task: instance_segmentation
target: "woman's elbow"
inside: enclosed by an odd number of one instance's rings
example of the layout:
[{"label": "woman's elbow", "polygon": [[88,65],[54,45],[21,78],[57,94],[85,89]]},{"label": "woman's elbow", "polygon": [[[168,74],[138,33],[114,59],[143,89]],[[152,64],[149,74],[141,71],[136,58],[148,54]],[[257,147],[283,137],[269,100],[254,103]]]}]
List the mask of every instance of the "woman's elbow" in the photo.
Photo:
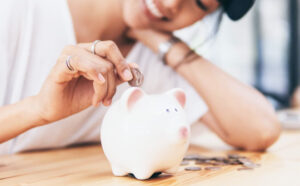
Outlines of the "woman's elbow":
[{"label": "woman's elbow", "polygon": [[281,131],[280,123],[279,123],[278,119],[274,113],[274,116],[266,118],[263,119],[260,123],[261,123],[261,127],[260,127],[256,130],[254,134],[249,141],[249,143],[246,143],[242,148],[249,151],[263,151],[267,149],[269,147],[276,142],[280,135]]}]

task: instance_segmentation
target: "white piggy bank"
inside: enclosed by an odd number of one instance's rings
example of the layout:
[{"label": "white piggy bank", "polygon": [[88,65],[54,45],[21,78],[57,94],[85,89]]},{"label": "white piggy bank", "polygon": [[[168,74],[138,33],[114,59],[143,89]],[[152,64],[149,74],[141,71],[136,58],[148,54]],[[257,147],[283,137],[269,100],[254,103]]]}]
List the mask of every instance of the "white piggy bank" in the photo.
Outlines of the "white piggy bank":
[{"label": "white piggy bank", "polygon": [[187,121],[185,112],[183,108],[186,100],[185,93],[180,89],[174,89],[164,94],[158,95],[148,95],[139,88],[129,88],[122,96],[122,97],[111,106],[105,115],[101,129],[101,141],[103,150],[111,165],[114,176],[123,176],[132,173],[136,178],[141,180],[150,178],[154,173],[158,172],[175,173],[186,152],[189,144],[190,132],[190,128]]}]

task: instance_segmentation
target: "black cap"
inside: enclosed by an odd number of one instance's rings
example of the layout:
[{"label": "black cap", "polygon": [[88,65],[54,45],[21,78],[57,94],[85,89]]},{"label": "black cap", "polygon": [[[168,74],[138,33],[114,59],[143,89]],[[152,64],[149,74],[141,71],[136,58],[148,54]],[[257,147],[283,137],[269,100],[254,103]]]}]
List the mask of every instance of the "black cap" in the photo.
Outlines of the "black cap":
[{"label": "black cap", "polygon": [[218,0],[222,6],[223,6],[224,10],[229,17],[231,19],[235,21],[243,17],[253,5],[255,1],[256,0]]}]

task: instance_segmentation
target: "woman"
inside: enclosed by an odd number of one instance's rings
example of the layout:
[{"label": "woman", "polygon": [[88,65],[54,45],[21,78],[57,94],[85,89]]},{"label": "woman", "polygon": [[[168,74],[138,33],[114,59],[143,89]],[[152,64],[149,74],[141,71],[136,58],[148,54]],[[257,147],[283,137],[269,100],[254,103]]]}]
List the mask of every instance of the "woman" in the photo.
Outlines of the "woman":
[{"label": "woman", "polygon": [[[1,5],[0,45],[1,49],[0,86],[0,143],[0,153],[4,154],[37,149],[62,147],[76,143],[99,142],[99,126],[107,108],[99,106],[100,102],[107,107],[112,103],[112,98],[118,98],[127,86],[123,83],[132,79],[130,67],[137,64],[128,64],[127,61],[138,63],[139,68],[145,74],[145,81],[142,88],[149,93],[158,93],[174,87],[180,87],[185,89],[187,93],[187,110],[189,122],[193,122],[199,119],[227,143],[235,147],[247,150],[264,150],[278,138],[280,130],[274,111],[269,103],[259,92],[235,79],[201,57],[192,52],[186,44],[173,38],[170,33],[175,30],[188,26],[200,20],[220,7],[234,20],[241,18],[252,5],[254,1],[236,0],[88,0],[83,1],[75,0],[45,0],[41,1],[29,0],[12,0]],[[161,60],[155,55],[160,50]],[[115,87],[122,83],[117,92]]]}]

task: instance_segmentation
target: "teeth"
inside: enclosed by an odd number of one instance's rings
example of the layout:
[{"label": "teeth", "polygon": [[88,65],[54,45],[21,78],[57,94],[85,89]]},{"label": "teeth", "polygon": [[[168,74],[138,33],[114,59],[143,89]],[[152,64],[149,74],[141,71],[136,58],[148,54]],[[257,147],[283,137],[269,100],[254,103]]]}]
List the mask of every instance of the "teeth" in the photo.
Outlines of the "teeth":
[{"label": "teeth", "polygon": [[163,17],[163,15],[158,9],[153,1],[154,0],[146,0],[146,3],[147,7],[152,14],[156,17],[161,18]]}]

